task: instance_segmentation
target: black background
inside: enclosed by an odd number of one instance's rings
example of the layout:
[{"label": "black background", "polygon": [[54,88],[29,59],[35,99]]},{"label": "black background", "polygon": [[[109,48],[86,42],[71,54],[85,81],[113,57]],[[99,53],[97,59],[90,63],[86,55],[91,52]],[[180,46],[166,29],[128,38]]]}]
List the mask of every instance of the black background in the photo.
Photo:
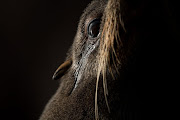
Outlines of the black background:
[{"label": "black background", "polygon": [[91,0],[74,0],[70,1],[54,0],[2,0],[0,2],[0,46],[1,50],[0,55],[0,67],[1,71],[0,78],[0,118],[7,119],[30,120],[34,120],[38,119],[45,105],[53,94],[54,94],[58,86],[58,81],[52,81],[51,78],[54,72],[58,66],[62,63],[66,56],[66,53],[72,42],[75,35],[80,15],[82,14],[83,10]]},{"label": "black background", "polygon": [[[64,60],[68,49],[72,43],[77,27],[80,15],[82,14],[83,10],[91,0],[74,0],[70,1],[54,0],[5,0],[0,2],[0,70],[1,68],[0,75],[0,118],[6,119],[31,120],[37,120],[39,117],[45,105],[53,94],[54,94],[58,86],[58,81],[52,81],[51,78],[53,74],[56,69]],[[171,10],[177,12],[173,12],[171,19],[178,31],[174,31],[176,35],[179,36],[179,29],[176,25],[178,22],[177,18],[179,14],[178,9],[178,4],[175,2],[170,2]],[[178,56],[179,51],[176,51]]]}]

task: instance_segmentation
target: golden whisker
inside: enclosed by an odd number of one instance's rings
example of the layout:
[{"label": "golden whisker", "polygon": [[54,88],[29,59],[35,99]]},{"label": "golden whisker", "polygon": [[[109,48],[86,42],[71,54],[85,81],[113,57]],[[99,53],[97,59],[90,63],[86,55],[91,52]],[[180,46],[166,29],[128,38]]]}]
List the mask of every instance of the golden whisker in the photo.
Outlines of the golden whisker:
[{"label": "golden whisker", "polygon": [[113,78],[114,78],[112,71],[112,69],[110,63],[110,58],[112,55],[113,63],[113,64],[117,72],[118,72],[117,64],[121,64],[121,60],[120,59],[116,53],[117,52],[114,47],[114,42],[118,43],[117,44],[117,49],[122,47],[123,46],[122,42],[120,38],[119,31],[119,27],[122,26],[122,27],[125,31],[124,25],[121,19],[120,8],[120,0],[109,0],[105,9],[104,26],[102,32],[100,44],[98,60],[98,65],[99,63],[97,74],[96,88],[95,95],[95,119],[97,120],[99,119],[98,112],[97,93],[98,95],[98,85],[100,77],[101,73],[102,74],[103,82],[103,86],[105,99],[109,113],[110,111],[110,107],[109,107],[107,98],[108,92],[106,75],[107,73],[107,68],[109,68]]}]

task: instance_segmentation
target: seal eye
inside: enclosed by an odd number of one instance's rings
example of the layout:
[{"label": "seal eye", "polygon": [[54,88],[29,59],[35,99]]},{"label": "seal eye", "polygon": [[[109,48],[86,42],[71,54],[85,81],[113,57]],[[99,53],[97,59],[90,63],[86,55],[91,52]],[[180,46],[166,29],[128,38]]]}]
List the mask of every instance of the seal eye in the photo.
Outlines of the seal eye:
[{"label": "seal eye", "polygon": [[92,20],[89,24],[88,29],[88,33],[89,37],[94,38],[98,36],[99,35],[100,23],[100,19],[96,19]]}]

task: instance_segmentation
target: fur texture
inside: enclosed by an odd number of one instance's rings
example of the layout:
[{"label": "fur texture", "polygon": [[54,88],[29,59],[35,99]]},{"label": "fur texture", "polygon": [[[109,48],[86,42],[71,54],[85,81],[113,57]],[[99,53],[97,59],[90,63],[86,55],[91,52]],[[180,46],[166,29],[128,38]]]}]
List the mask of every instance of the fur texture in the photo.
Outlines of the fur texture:
[{"label": "fur texture", "polygon": [[[142,76],[148,76],[150,72],[144,65],[151,66],[145,62],[153,60],[153,58],[144,54],[156,53],[153,50],[149,52],[152,44],[148,43],[153,39],[152,35],[159,35],[158,31],[153,29],[152,25],[162,25],[155,22],[158,22],[153,19],[156,15],[156,19],[160,20],[165,19],[157,16],[153,9],[159,7],[151,5],[151,0],[144,1],[142,0],[137,0],[136,2],[129,0],[94,0],[87,7],[81,17],[78,27],[76,36],[67,56],[66,60],[72,60],[72,64],[60,81],[60,86],[55,94],[46,106],[39,120],[78,120],[82,119],[87,120],[98,119],[107,120],[111,119],[132,120],[144,120],[145,112],[144,101],[142,95],[144,94],[141,90],[147,90],[144,85],[147,84]],[[99,29],[100,35],[94,38],[90,38],[87,31],[89,23],[94,19],[101,19],[100,30]],[[140,85],[139,83],[144,84]]]}]

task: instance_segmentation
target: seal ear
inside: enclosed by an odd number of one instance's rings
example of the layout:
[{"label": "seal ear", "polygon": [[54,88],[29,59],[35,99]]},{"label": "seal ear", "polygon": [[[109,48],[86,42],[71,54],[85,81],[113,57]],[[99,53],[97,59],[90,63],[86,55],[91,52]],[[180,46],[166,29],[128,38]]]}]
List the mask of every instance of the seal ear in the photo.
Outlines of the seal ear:
[{"label": "seal ear", "polygon": [[66,72],[70,67],[72,64],[72,60],[71,59],[66,61],[62,64],[61,64],[55,72],[52,78],[54,80],[60,79]]}]

